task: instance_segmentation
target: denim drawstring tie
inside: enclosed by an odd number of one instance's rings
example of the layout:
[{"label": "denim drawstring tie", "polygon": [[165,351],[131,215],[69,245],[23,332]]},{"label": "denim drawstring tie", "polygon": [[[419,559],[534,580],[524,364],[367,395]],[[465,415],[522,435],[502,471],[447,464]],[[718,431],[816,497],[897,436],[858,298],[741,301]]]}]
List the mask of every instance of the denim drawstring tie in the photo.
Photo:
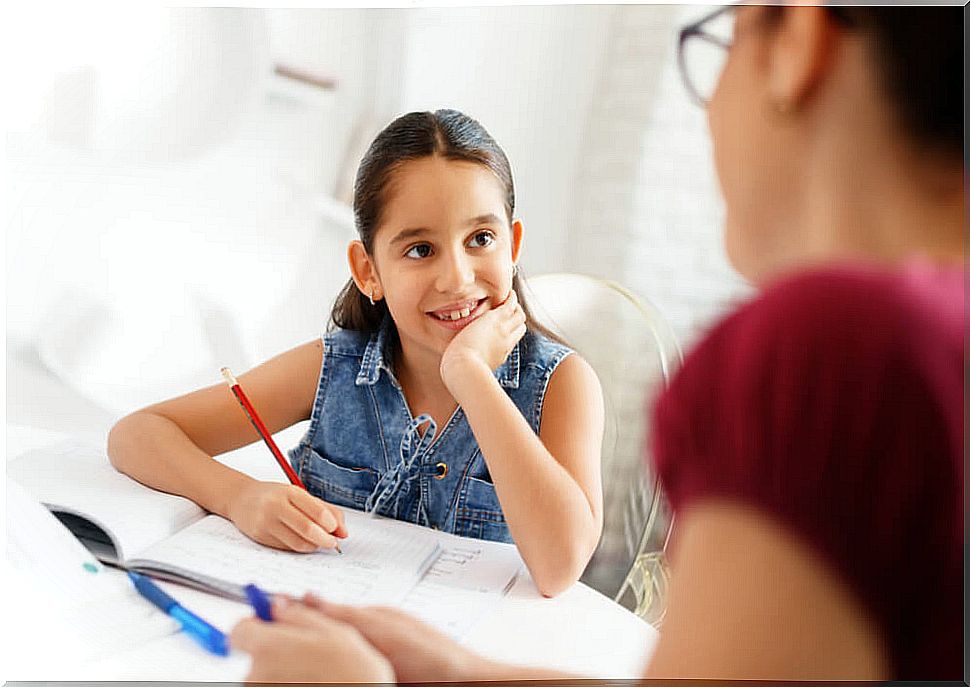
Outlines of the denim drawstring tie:
[{"label": "denim drawstring tie", "polygon": [[[365,504],[364,510],[373,514],[397,515],[401,498],[409,493],[411,482],[421,474],[413,467],[428,450],[434,439],[436,432],[436,423],[430,415],[422,414],[409,422],[400,445],[400,461],[390,470],[381,477]],[[382,507],[390,496],[394,496],[393,508],[380,513]],[[427,423],[428,427],[422,436],[419,432],[418,428]]]}]

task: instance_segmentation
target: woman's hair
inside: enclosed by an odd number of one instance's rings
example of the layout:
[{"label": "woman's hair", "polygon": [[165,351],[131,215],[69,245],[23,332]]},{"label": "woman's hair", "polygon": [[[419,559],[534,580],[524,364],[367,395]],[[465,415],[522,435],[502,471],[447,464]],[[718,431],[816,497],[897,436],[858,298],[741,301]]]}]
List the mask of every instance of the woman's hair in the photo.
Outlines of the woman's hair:
[{"label": "woman's hair", "polygon": [[[443,109],[432,112],[414,112],[398,117],[377,135],[364,156],[358,169],[354,187],[353,208],[358,235],[367,253],[372,256],[375,236],[380,223],[394,172],[409,161],[437,155],[446,159],[472,162],[488,168],[504,187],[504,210],[510,226],[513,218],[515,199],[511,167],[504,152],[479,122],[458,111]],[[331,327],[367,332],[377,331],[388,312],[383,299],[372,305],[351,278],[339,294],[331,311]],[[518,273],[513,275],[512,287],[526,316],[527,327],[557,341],[562,340],[534,320],[523,294]]]},{"label": "woman's hair", "polygon": [[902,128],[914,142],[933,152],[948,157],[963,156],[963,8],[958,6],[912,7],[830,6],[826,9],[846,29],[858,32],[867,38],[879,85],[891,105]]}]

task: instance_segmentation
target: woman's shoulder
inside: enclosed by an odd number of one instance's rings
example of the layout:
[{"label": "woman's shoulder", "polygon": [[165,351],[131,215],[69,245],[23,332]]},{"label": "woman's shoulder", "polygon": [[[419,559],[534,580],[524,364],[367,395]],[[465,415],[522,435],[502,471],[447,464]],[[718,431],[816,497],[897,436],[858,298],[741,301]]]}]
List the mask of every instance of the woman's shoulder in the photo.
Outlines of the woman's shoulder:
[{"label": "woman's shoulder", "polygon": [[964,295],[962,269],[933,267],[927,264],[913,263],[898,269],[887,269],[864,265],[838,265],[809,270],[784,277],[767,286],[760,295],[735,310],[716,325],[688,358],[729,355],[742,358],[763,357],[790,365],[802,358],[816,365],[862,357],[867,360],[891,358],[922,359],[931,351],[934,355],[959,352],[962,356]]},{"label": "woman's shoulder", "polygon": [[[898,579],[907,579],[916,588],[949,588],[957,578],[962,518],[964,373],[962,272],[917,265],[891,271],[862,267],[837,267],[814,270],[781,279],[717,324],[692,352],[653,410],[652,443],[656,466],[675,510],[716,496],[760,508],[811,544],[848,581],[884,630],[905,623],[916,637],[930,636],[926,616],[897,620],[908,608],[898,607]],[[905,550],[925,532],[934,532],[931,544],[914,559]],[[902,646],[893,648],[904,654],[915,648]],[[899,578],[884,575],[885,570],[897,570]]]},{"label": "woman's shoulder", "polygon": [[887,268],[864,264],[841,264],[807,270],[782,278],[767,287],[760,297],[749,307],[770,316],[791,315],[791,307],[802,309],[800,315],[812,325],[811,318],[820,318],[825,321],[831,318],[854,319],[861,316],[869,320],[877,319],[898,321],[935,323],[939,326],[953,326],[962,320],[964,296],[962,268],[937,266],[926,262],[912,262],[897,268]]}]

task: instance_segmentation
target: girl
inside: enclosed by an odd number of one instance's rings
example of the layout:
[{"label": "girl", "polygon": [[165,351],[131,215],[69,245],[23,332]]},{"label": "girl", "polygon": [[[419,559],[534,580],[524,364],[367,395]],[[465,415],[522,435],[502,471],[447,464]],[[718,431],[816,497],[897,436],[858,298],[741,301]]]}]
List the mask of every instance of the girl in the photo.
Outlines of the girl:
[{"label": "girl", "polygon": [[274,358],[239,377],[272,433],[309,418],[309,430],[289,458],[310,493],[290,485],[260,482],[209,458],[256,440],[248,420],[222,384],[141,409],[118,422],[109,434],[108,453],[113,466],[153,488],[186,496],[208,510],[231,520],[244,534],[264,545],[301,552],[334,547],[347,533],[339,506],[361,509],[466,536],[516,543],[541,593],[554,596],[577,580],[597,544],[602,524],[600,456],[604,409],[598,380],[589,365],[533,321],[522,298],[517,267],[523,232],[522,222],[513,219],[514,193],[510,166],[503,151],[477,121],[453,110],[402,115],[377,136],[360,164],[355,184],[354,209],[359,238],[347,250],[352,277],[333,306],[331,332]]},{"label": "girl", "polygon": [[[697,343],[652,412],[653,454],[676,518],[668,611],[646,677],[718,680],[848,680],[957,681],[965,675],[964,593],[965,491],[965,187],[962,77],[965,41],[960,7],[736,6],[725,6],[681,30],[681,67],[685,83],[708,111],[716,166],[727,209],[725,235],[731,260],[762,292],[723,319]],[[233,632],[231,643],[254,657],[249,681],[430,683],[564,678],[549,671],[505,665],[480,657],[404,613],[335,606],[310,599],[304,604],[276,605],[273,624],[246,619]],[[727,41],[713,28],[724,19],[737,20]],[[723,49],[723,72],[708,58],[716,45]],[[693,52],[697,41],[708,43],[708,51]]]}]

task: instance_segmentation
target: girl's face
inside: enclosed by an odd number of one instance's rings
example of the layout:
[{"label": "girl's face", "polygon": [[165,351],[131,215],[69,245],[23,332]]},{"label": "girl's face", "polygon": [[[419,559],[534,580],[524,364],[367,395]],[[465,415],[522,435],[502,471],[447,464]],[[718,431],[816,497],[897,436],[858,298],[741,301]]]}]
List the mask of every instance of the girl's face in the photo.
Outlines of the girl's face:
[{"label": "girl's face", "polygon": [[456,333],[476,318],[501,304],[511,292],[514,265],[521,245],[522,228],[520,221],[509,225],[504,205],[505,191],[500,181],[483,165],[433,156],[407,162],[392,173],[388,194],[368,262],[373,269],[370,282],[384,298],[397,327],[403,348],[410,352],[423,351],[440,356]]}]

